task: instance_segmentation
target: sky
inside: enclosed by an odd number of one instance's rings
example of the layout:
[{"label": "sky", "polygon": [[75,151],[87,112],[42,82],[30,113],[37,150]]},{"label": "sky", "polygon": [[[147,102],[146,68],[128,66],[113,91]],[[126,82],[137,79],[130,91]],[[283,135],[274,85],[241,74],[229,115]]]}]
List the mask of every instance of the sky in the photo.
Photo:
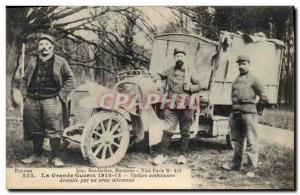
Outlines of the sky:
[{"label": "sky", "polygon": [[[174,16],[169,8],[165,7],[155,6],[151,7],[139,7],[139,9],[143,11],[143,12],[148,18],[150,23],[154,25],[159,29],[163,26],[166,26],[169,22],[174,20]],[[135,35],[135,40],[138,45],[142,45],[147,49],[151,49],[152,45],[152,43],[146,40],[143,33],[137,33],[136,37]]]},{"label": "sky", "polygon": [[138,9],[142,10],[149,19],[153,25],[160,26],[162,26],[168,24],[168,22],[174,20],[174,17],[170,9],[166,7],[156,6],[149,7],[151,6],[146,6],[144,7],[138,7]]}]

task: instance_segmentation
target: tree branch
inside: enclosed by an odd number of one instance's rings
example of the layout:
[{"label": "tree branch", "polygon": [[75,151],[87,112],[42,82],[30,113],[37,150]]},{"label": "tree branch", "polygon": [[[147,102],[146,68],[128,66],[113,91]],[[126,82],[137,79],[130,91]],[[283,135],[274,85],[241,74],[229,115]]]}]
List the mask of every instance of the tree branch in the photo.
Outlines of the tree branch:
[{"label": "tree branch", "polygon": [[104,66],[92,66],[86,65],[83,63],[77,62],[79,63],[69,63],[70,66],[80,66],[88,68],[97,69],[102,69],[112,74],[114,74],[113,71],[112,71],[106,67]]}]

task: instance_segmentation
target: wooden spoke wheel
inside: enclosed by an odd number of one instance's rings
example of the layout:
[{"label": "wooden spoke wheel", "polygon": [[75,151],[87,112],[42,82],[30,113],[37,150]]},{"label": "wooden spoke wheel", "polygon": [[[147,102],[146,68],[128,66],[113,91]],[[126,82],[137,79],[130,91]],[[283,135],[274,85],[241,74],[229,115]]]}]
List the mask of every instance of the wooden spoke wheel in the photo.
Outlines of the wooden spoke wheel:
[{"label": "wooden spoke wheel", "polygon": [[85,131],[83,142],[84,151],[92,165],[99,167],[111,166],[119,162],[125,155],[129,145],[130,135],[129,128],[127,122],[119,113],[111,111],[104,111],[94,114],[85,127],[84,131]]}]

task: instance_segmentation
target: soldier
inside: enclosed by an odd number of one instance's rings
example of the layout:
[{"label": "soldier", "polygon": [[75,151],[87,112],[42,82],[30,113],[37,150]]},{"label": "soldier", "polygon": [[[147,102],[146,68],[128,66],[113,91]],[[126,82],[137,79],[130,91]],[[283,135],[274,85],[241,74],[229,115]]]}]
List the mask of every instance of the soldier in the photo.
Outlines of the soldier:
[{"label": "soldier", "polygon": [[[175,97],[176,101],[174,107],[170,104],[166,106],[165,111],[164,118],[169,127],[169,128],[164,130],[161,143],[160,144],[161,153],[154,159],[153,164],[158,165],[164,163],[168,158],[167,153],[167,149],[170,144],[173,133],[176,129],[177,124],[179,123],[180,131],[181,135],[180,156],[176,159],[178,164],[186,164],[186,159],[184,155],[188,147],[189,139],[189,130],[193,121],[193,110],[188,109],[190,95],[199,91],[200,89],[200,84],[196,79],[191,76],[191,67],[188,67],[186,63],[185,65],[186,53],[184,50],[175,49],[174,52],[175,65],[159,74],[154,77],[154,81],[162,79],[167,81],[167,89],[168,99],[170,100]],[[180,108],[178,104],[183,101],[184,105]]]},{"label": "soldier", "polygon": [[38,47],[39,55],[32,58],[30,61],[24,77],[21,83],[21,88],[24,99],[23,121],[24,131],[24,136],[25,140],[33,140],[33,154],[28,158],[21,160],[25,164],[30,164],[38,161],[43,151],[42,147],[44,139],[47,136],[50,140],[51,152],[52,154],[49,162],[57,167],[61,167],[65,165],[60,158],[60,150],[61,136],[64,122],[63,117],[66,117],[67,109],[66,98],[75,87],[75,81],[73,73],[66,60],[58,55],[54,54],[54,38],[50,35],[46,34],[42,34],[38,41]]},{"label": "soldier", "polygon": [[263,86],[249,71],[250,62],[250,58],[244,55],[240,55],[237,59],[240,74],[235,81],[232,86],[232,92],[231,94],[233,107],[233,111],[230,117],[229,122],[231,129],[231,139],[234,150],[234,154],[233,156],[232,163],[228,163],[222,166],[225,170],[241,170],[242,167],[243,147],[245,139],[247,140],[246,151],[248,162],[245,166],[247,171],[247,176],[253,176],[258,163],[258,140],[257,123],[256,119],[257,115],[256,102],[256,96],[260,96],[260,102],[264,104],[268,103],[268,99],[265,93]]}]

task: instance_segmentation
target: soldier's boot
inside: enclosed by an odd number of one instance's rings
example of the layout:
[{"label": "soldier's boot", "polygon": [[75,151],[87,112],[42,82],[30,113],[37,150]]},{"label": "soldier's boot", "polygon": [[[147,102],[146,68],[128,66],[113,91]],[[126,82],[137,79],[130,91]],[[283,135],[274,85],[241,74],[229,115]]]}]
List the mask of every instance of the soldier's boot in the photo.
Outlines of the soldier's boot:
[{"label": "soldier's boot", "polygon": [[22,163],[27,164],[31,164],[40,160],[40,157],[43,152],[43,145],[44,137],[42,136],[34,136],[32,137],[33,147],[33,154],[29,157],[21,160]]},{"label": "soldier's boot", "polygon": [[231,162],[230,162],[228,163],[227,163],[223,165],[222,164],[222,169],[227,170],[239,171],[240,169],[241,168],[235,165]]},{"label": "soldier's boot", "polygon": [[249,166],[245,167],[242,171],[244,173],[249,177],[255,177],[256,173],[256,168]]},{"label": "soldier's boot", "polygon": [[24,164],[31,164],[38,161],[39,157],[37,155],[33,154],[29,157],[21,160],[21,162]]},{"label": "soldier's boot", "polygon": [[189,135],[187,134],[183,134],[181,135],[180,148],[180,154],[178,158],[177,159],[177,164],[186,164],[187,162],[187,160],[185,156],[186,154],[187,148],[188,150],[189,139]]},{"label": "soldier's boot", "polygon": [[156,165],[160,165],[164,163],[164,162],[168,160],[168,156],[166,156],[162,154],[161,154],[157,156],[156,156],[153,161],[153,164]]},{"label": "soldier's boot", "polygon": [[50,163],[56,167],[63,167],[64,165],[63,161],[60,158],[60,151],[61,139],[59,138],[52,138],[50,139],[51,151],[52,155],[50,161]]},{"label": "soldier's boot", "polygon": [[187,159],[186,158],[184,155],[179,155],[177,159],[177,164],[182,164],[182,165],[187,163]]},{"label": "soldier's boot", "polygon": [[55,166],[56,167],[64,167],[64,163],[63,162],[60,158],[56,157],[55,157],[51,159],[51,164]]},{"label": "soldier's boot", "polygon": [[253,159],[249,159],[249,156],[248,158],[248,162],[244,164],[243,165],[243,170],[244,168],[243,172],[245,172],[245,174],[249,177],[255,177],[255,175],[257,167],[257,163],[258,157],[257,160],[255,158],[253,163]]},{"label": "soldier's boot", "polygon": [[158,165],[162,164],[169,159],[168,158],[167,152],[168,148],[171,142],[172,133],[165,131],[163,133],[162,140],[160,144],[160,149],[161,154],[155,157],[153,161],[154,166],[155,165]]},{"label": "soldier's boot", "polygon": [[243,144],[241,144],[233,142],[234,153],[233,157],[232,162],[227,163],[222,166],[223,169],[228,170],[240,171],[242,167],[243,148]]},{"label": "soldier's boot", "polygon": [[[244,171],[245,171],[247,176],[250,177],[254,177],[257,168],[258,162],[258,147],[255,139],[254,143],[249,143],[249,140],[246,141],[248,141],[246,150],[247,162],[244,166]],[[253,139],[252,140],[253,142]]]}]

